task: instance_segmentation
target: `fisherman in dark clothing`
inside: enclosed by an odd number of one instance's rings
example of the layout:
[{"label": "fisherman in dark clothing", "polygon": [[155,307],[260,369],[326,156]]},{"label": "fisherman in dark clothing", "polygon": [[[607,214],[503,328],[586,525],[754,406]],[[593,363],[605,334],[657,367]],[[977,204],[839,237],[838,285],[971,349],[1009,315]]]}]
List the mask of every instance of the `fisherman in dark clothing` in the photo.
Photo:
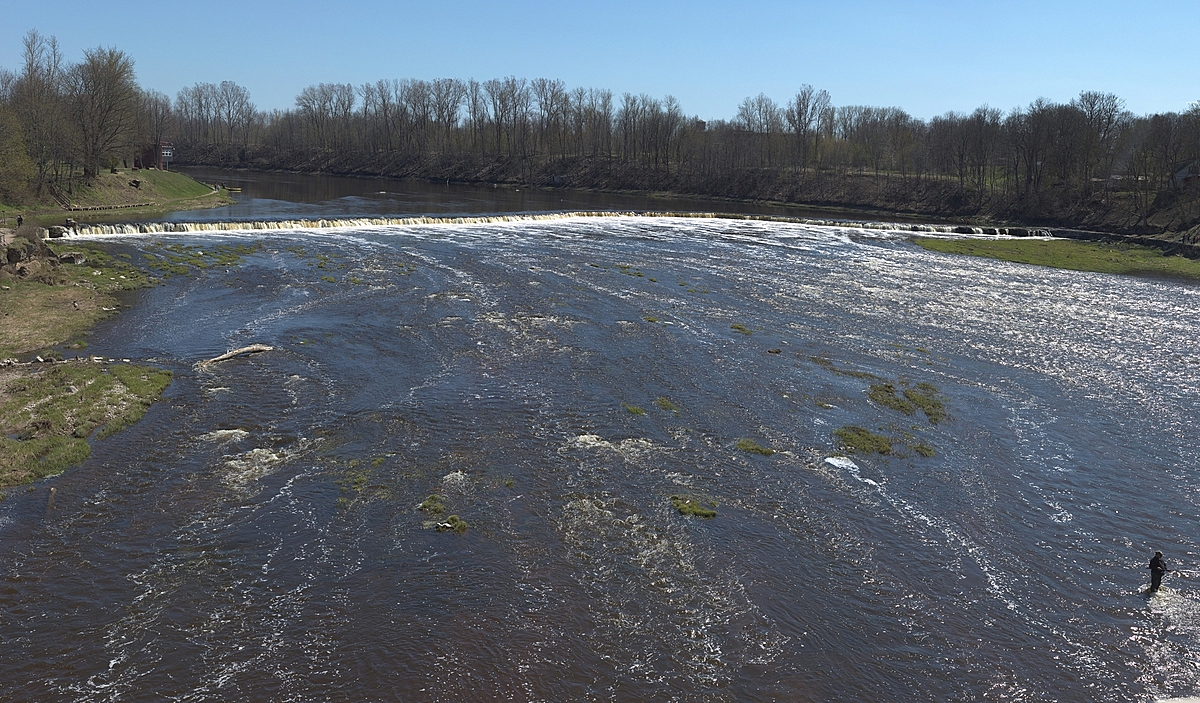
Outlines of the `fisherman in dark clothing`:
[{"label": "fisherman in dark clothing", "polygon": [[1159,590],[1164,574],[1170,570],[1166,567],[1162,552],[1156,551],[1154,557],[1151,559],[1148,567],[1151,571],[1151,585],[1149,591],[1152,594]]}]

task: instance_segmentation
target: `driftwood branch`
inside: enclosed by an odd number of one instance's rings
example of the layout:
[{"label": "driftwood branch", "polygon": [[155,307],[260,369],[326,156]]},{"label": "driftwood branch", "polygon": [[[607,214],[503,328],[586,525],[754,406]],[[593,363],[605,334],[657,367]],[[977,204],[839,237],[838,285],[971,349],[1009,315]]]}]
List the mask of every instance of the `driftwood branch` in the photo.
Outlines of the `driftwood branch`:
[{"label": "driftwood branch", "polygon": [[200,362],[199,366],[204,367],[211,364],[227,360],[238,356],[270,351],[275,348],[262,344],[253,344],[248,346],[232,350],[223,354],[208,360]]}]

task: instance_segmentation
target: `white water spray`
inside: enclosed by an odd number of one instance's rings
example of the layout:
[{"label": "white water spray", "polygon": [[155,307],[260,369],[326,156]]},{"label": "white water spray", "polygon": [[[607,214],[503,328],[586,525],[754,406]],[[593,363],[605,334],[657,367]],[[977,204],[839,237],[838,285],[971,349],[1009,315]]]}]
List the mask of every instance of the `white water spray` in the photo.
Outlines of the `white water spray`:
[{"label": "white water spray", "polygon": [[456,225],[533,222],[583,218],[659,217],[666,218],[728,219],[787,223],[820,226],[851,227],[860,229],[975,235],[1049,236],[1048,230],[1017,228],[986,228],[969,226],[864,222],[705,212],[688,212],[576,211],[562,213],[456,217],[357,218],[335,219],[222,222],[156,222],[80,225],[75,233],[79,235],[105,235],[319,229],[428,225]]}]

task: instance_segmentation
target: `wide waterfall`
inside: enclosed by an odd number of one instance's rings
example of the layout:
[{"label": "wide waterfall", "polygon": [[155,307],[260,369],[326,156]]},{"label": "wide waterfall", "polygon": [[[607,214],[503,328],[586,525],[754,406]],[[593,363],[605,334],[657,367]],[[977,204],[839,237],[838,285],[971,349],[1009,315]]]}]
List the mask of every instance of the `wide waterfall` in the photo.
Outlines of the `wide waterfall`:
[{"label": "wide waterfall", "polygon": [[80,225],[73,232],[79,235],[98,235],[219,232],[265,230],[295,230],[433,225],[460,225],[550,221],[583,218],[617,218],[624,217],[724,219],[759,221],[817,226],[850,227],[861,229],[968,235],[1049,236],[1051,232],[1041,229],[924,224],[900,224],[889,222],[855,221],[709,212],[662,212],[576,211],[558,213],[497,215],[491,216],[403,217],[307,219],[215,222],[154,222]]}]

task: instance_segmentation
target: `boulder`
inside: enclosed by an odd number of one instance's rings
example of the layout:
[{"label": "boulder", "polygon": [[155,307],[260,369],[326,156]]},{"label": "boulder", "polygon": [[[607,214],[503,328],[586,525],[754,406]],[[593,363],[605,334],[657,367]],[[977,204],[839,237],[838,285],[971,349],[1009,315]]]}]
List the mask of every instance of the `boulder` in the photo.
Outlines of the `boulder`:
[{"label": "boulder", "polygon": [[36,251],[37,245],[24,238],[17,238],[11,244],[7,246],[4,253],[4,257],[7,263],[14,264],[30,260]]},{"label": "boulder", "polygon": [[45,265],[42,261],[34,259],[35,260],[23,261],[15,265],[15,271],[17,275],[23,278],[33,277],[43,273],[45,269]]},{"label": "boulder", "polygon": [[48,230],[49,238],[61,238],[66,236],[69,231],[66,227],[60,226],[51,226]]}]

